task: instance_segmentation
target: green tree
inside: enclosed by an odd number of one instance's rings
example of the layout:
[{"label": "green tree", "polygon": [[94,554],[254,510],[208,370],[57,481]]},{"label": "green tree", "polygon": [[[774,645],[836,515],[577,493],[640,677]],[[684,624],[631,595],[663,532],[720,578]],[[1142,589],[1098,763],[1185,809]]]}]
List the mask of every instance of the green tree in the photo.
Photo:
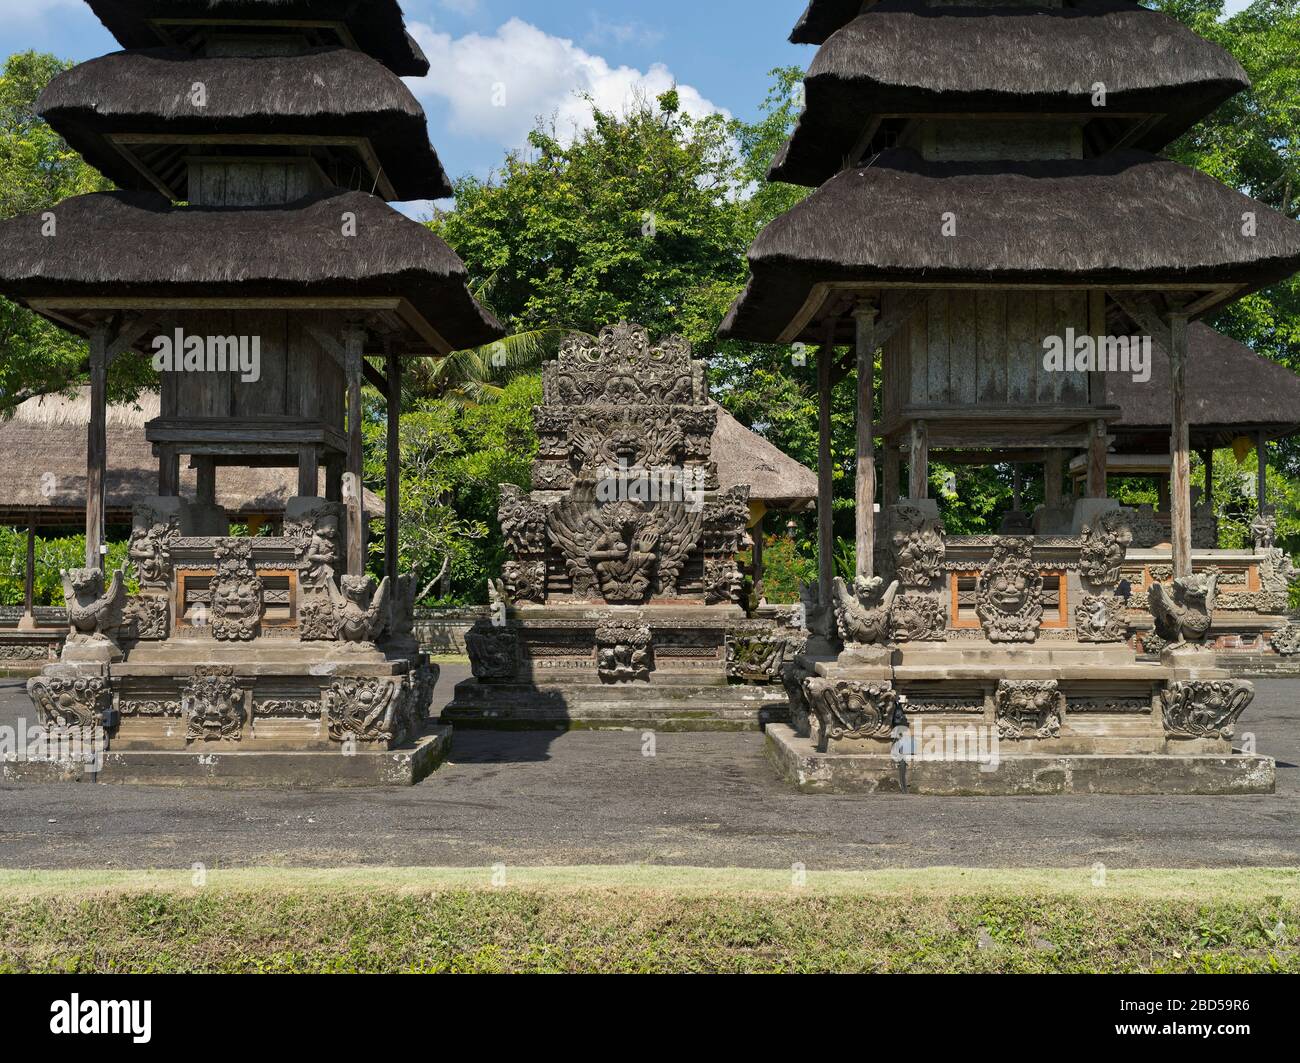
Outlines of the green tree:
[{"label": "green tree", "polygon": [[638,321],[654,334],[681,333],[706,355],[711,349],[717,325],[744,277],[744,253],[751,235],[740,187],[742,177],[726,121],[717,115],[696,119],[682,112],[675,90],[653,101],[638,100],[621,116],[592,107],[593,125],[566,143],[552,127],[540,126],[530,135],[528,153],[510,153],[501,172],[484,181],[470,177],[456,182],[456,208],[436,216],[430,223],[464,259],[476,286],[484,286],[488,303],[512,333],[554,329],[593,332],[622,318]]}]

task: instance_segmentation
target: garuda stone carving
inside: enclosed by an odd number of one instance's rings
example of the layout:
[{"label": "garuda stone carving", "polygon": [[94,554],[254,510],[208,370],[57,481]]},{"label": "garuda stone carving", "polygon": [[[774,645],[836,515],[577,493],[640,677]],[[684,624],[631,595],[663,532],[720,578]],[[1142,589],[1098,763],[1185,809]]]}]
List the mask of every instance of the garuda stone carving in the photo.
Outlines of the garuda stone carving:
[{"label": "garuda stone carving", "polygon": [[699,542],[702,526],[702,513],[683,503],[659,503],[652,506],[630,501],[600,506],[572,497],[551,508],[546,525],[551,538],[560,548],[573,584],[573,595],[581,599],[601,598],[610,603],[641,603],[653,593],[663,597],[677,597],[677,580],[688,554]]},{"label": "garuda stone carving", "polygon": [[107,592],[104,591],[104,573],[97,567],[71,569],[62,575],[67,611],[71,632],[68,643],[113,643],[123,623],[127,594],[122,570],[115,572]]},{"label": "garuda stone carving", "polygon": [[1229,740],[1233,737],[1236,722],[1254,698],[1254,687],[1250,682],[1242,680],[1217,680],[1213,681],[1177,681],[1161,692],[1164,727],[1167,735],[1178,738],[1219,738]]},{"label": "garuda stone carving", "polygon": [[1121,642],[1127,638],[1126,602],[1113,594],[1085,595],[1075,609],[1075,626],[1079,641],[1100,643]]},{"label": "garuda stone carving", "polygon": [[141,588],[162,589],[169,587],[172,572],[171,549],[181,533],[178,515],[164,513],[148,505],[136,505],[133,514],[133,526],[128,547],[128,555],[136,569]]},{"label": "garuda stone carving", "polygon": [[652,634],[648,625],[641,621],[621,618],[609,618],[599,623],[596,632],[598,674],[603,681],[612,683],[649,679]]},{"label": "garuda stone carving", "polygon": [[909,588],[928,588],[941,574],[946,552],[943,523],[928,516],[914,506],[896,505],[891,510],[892,545],[894,574],[902,585]]},{"label": "garuda stone carving", "polygon": [[992,559],[977,579],[976,596],[977,613],[988,639],[993,642],[1032,642],[1036,640],[1043,612],[1043,578],[1032,556],[1032,540],[1013,537],[1001,537],[996,540]]},{"label": "garuda stone carving", "polygon": [[547,572],[545,560],[534,561],[509,561],[504,565],[501,583],[502,587],[503,597],[516,604],[527,602],[540,603],[545,602]]},{"label": "garuda stone carving", "polygon": [[852,591],[841,578],[837,577],[833,584],[835,617],[841,638],[848,643],[863,644],[886,643],[890,636],[890,614],[900,584],[895,580],[886,588],[884,578],[876,577],[868,580],[861,577],[855,579]]},{"label": "garuda stone carving", "polygon": [[181,702],[183,716],[186,722],[188,739],[200,741],[240,740],[245,719],[244,695],[233,675],[221,674],[197,674],[190,679],[183,692]]},{"label": "garuda stone carving", "polygon": [[106,680],[99,677],[56,677],[41,675],[29,679],[27,686],[28,693],[36,707],[42,724],[47,727],[68,728],[91,728],[105,723],[111,706],[111,694]]},{"label": "garuda stone carving", "polygon": [[1005,740],[1042,739],[1057,737],[1061,724],[1061,695],[1056,680],[1031,680],[1013,681],[1003,680],[999,684],[995,697],[996,716],[1000,737]]},{"label": "garuda stone carving", "polygon": [[1133,532],[1130,526],[1128,514],[1122,510],[1109,510],[1099,514],[1082,527],[1079,570],[1082,578],[1097,587],[1107,589],[1117,587],[1128,548],[1133,541]]},{"label": "garuda stone carving", "polygon": [[1152,584],[1148,591],[1149,607],[1153,617],[1156,634],[1165,641],[1171,650],[1190,644],[1204,643],[1212,624],[1217,584],[1217,572],[1175,578],[1170,585]]},{"label": "garuda stone carving", "polygon": [[889,739],[896,726],[906,726],[906,719],[901,710],[898,693],[890,683],[811,677],[804,680],[804,690],[809,708],[810,737],[823,752],[828,741],[844,739]]},{"label": "garuda stone carving", "polygon": [[340,579],[341,596],[335,603],[338,619],[338,636],[341,641],[354,644],[371,644],[377,641],[390,623],[390,581],[387,577],[376,587],[374,580],[366,575],[347,575]]},{"label": "garuda stone carving", "polygon": [[228,538],[219,540],[214,552],[218,572],[212,581],[210,591],[210,624],[214,638],[223,641],[250,641],[257,636],[263,608],[263,583],[256,573],[252,553],[252,541],[244,538]]}]

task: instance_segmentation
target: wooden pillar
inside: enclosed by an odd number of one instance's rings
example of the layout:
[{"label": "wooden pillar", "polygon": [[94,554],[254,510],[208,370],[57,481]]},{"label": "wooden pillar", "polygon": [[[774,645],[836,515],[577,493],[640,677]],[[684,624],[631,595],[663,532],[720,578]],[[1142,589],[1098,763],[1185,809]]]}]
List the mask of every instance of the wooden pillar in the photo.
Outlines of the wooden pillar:
[{"label": "wooden pillar", "polygon": [[1047,452],[1044,464],[1044,499],[1046,507],[1060,507],[1064,502],[1063,491],[1064,453],[1059,449],[1052,449]]},{"label": "wooden pillar", "polygon": [[1257,476],[1257,508],[1259,514],[1265,514],[1269,512],[1267,493],[1268,450],[1266,437],[1262,431],[1257,433],[1256,440],[1257,461],[1258,465]]},{"label": "wooden pillar", "polygon": [[1093,422],[1089,436],[1086,496],[1094,499],[1107,497],[1107,429],[1105,421],[1099,419]]},{"label": "wooden pillar", "polygon": [[764,598],[763,578],[764,568],[764,542],[763,521],[761,517],[751,530],[751,535],[753,542],[751,570],[751,575],[754,587],[755,597],[761,602]]},{"label": "wooden pillar", "polygon": [[325,498],[330,502],[342,502],[342,488],[344,464],[343,460],[339,455],[331,453],[326,458]]},{"label": "wooden pillar", "polygon": [[24,592],[24,612],[18,623],[18,630],[32,631],[36,629],[34,610],[35,592],[34,587],[35,548],[36,515],[32,512],[29,516],[27,529]]},{"label": "wooden pillar", "polygon": [[1203,488],[1204,492],[1203,501],[1213,507],[1213,500],[1215,483],[1214,456],[1214,451],[1213,447],[1207,447],[1201,453],[1204,470]]},{"label": "wooden pillar", "polygon": [[106,399],[109,333],[106,327],[98,326],[91,330],[89,337],[90,412],[87,443],[87,498],[86,502],[85,555],[86,567],[102,568],[103,558],[101,551],[105,527],[106,433]]},{"label": "wooden pillar", "polygon": [[1175,313],[1170,316],[1171,426],[1172,479],[1171,484],[1171,533],[1174,577],[1190,576],[1192,572],[1191,548],[1190,437],[1186,400],[1187,314]]},{"label": "wooden pillar", "polygon": [[928,426],[924,420],[912,421],[910,428],[909,472],[909,500],[923,500],[928,498],[928,477],[929,471],[928,448]]},{"label": "wooden pillar", "polygon": [[875,320],[877,312],[873,304],[863,301],[854,309],[857,383],[857,417],[855,497],[856,519],[856,576],[862,579],[872,579],[874,572],[876,471],[874,447],[874,400]]},{"label": "wooden pillar", "polygon": [[355,328],[347,328],[343,333],[347,395],[347,449],[346,472],[343,494],[347,509],[347,574],[362,575],[365,571],[365,545],[363,470],[362,406],[362,368],[365,331]]},{"label": "wooden pillar", "polygon": [[197,501],[201,504],[216,505],[216,468],[215,459],[210,457],[199,457],[194,460],[197,472],[197,484],[196,491]]},{"label": "wooden pillar", "polygon": [[1167,473],[1156,476],[1157,486],[1157,504],[1160,512],[1168,514],[1171,508],[1170,495],[1170,474]]},{"label": "wooden pillar", "polygon": [[161,444],[158,448],[159,468],[158,487],[159,495],[163,497],[177,497],[180,493],[180,456],[178,451],[173,447]]},{"label": "wooden pillar", "polygon": [[882,455],[883,468],[882,475],[882,511],[887,512],[890,507],[898,503],[901,497],[901,456],[897,443],[887,440],[883,444]]},{"label": "wooden pillar", "polygon": [[320,484],[319,479],[320,449],[314,445],[299,446],[298,455],[298,480],[297,493],[298,497],[311,498],[319,497]]},{"label": "wooden pillar", "polygon": [[818,596],[821,607],[829,608],[832,601],[832,584],[834,571],[833,492],[833,473],[831,439],[832,372],[835,355],[835,336],[836,322],[832,320],[826,323],[825,340],[818,355],[817,375],[818,379],[819,429],[818,462]]},{"label": "wooden pillar", "polygon": [[386,349],[385,362],[388,395],[387,410],[385,519],[385,574],[395,584],[399,574],[400,488],[400,420],[402,411],[401,388],[401,368],[398,356],[390,349]]},{"label": "wooden pillar", "polygon": [[1023,480],[1021,468],[1018,464],[1012,464],[1012,509],[1016,512],[1020,512],[1022,507],[1023,499]]}]

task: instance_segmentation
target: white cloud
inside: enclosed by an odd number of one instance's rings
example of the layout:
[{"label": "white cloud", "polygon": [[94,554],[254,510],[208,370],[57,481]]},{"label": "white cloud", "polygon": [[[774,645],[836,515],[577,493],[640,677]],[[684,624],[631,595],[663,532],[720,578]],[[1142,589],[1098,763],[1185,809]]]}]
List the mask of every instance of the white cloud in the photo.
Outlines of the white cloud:
[{"label": "white cloud", "polygon": [[[430,60],[431,70],[427,77],[407,79],[413,91],[426,100],[443,100],[449,105],[449,125],[456,134],[494,139],[507,148],[521,147],[538,117],[556,118],[558,132],[564,136],[589,126],[591,105],[578,94],[586,93],[600,109],[620,113],[638,93],[651,99],[675,86],[673,75],[665,65],[657,63],[644,72],[628,66],[612,66],[603,58],[585,51],[571,40],[553,36],[520,19],[512,18],[490,36],[475,33],[457,38],[419,22],[409,27]],[[697,118],[712,113],[730,114],[706,99],[692,86],[677,85],[683,111]]]}]

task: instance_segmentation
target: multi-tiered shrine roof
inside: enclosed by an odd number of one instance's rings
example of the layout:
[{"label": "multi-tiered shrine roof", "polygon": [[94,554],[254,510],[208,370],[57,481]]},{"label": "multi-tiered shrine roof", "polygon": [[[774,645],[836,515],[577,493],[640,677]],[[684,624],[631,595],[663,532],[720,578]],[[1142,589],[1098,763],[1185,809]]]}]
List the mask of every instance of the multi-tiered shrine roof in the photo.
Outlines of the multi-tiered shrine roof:
[{"label": "multi-tiered shrine roof", "polygon": [[[289,205],[254,208],[177,207],[158,196],[139,192],[96,193],[70,198],[57,207],[58,239],[42,238],[40,215],[0,223],[0,288],[36,309],[78,329],[107,308],[158,298],[208,300],[239,297],[252,304],[314,299],[315,309],[328,309],[336,301],[397,318],[427,341],[428,353],[480,346],[503,335],[498,321],[469,294],[465,265],[437,235],[367,193],[334,190]],[[340,219],[355,215],[355,226],[345,226]]]},{"label": "multi-tiered shrine roof", "polygon": [[[1201,314],[1223,301],[1300,271],[1300,225],[1200,172],[1144,152],[1129,151],[1083,160],[932,162],[905,148],[882,152],[870,165],[843,171],[763,230],[749,252],[752,279],[721,327],[724,336],[761,342],[822,341],[813,321],[834,286],[899,283],[919,287],[954,283],[1171,286],[1205,290]],[[957,229],[949,236],[942,223],[941,212],[951,212]],[[1243,216],[1254,216],[1253,235],[1243,233]],[[844,321],[846,342],[853,323]]]},{"label": "multi-tiered shrine roof", "polygon": [[126,49],[144,49],[162,46],[182,47],[192,52],[209,52],[221,48],[232,37],[263,37],[269,46],[279,46],[286,40],[312,46],[342,46],[369,54],[400,76],[422,76],[428,73],[429,63],[419,46],[407,32],[398,0],[87,0],[103,24]]},{"label": "multi-tiered shrine roof", "polygon": [[[320,183],[377,191],[387,199],[435,199],[451,195],[450,182],[429,140],[424,110],[396,74],[361,52],[335,47],[288,55],[200,57],[176,48],[118,52],[80,64],[56,78],[38,100],[38,113],[84,157],[124,189],[152,188],[178,200],[188,199],[189,162],[198,143],[211,152],[262,152],[293,148],[320,167]],[[202,85],[202,106],[193,102],[195,85]]]},{"label": "multi-tiered shrine roof", "polygon": [[[924,0],[882,0],[829,33],[805,77],[806,108],[792,137],[774,161],[771,179],[816,187],[842,167],[898,142],[910,118],[965,115],[1072,118],[1078,129],[1076,153],[1084,157],[1127,146],[1158,151],[1250,82],[1234,57],[1168,16],[1121,0],[1086,0],[1059,7],[931,5]],[[1098,105],[1098,86],[1104,86],[1104,105]]]}]

